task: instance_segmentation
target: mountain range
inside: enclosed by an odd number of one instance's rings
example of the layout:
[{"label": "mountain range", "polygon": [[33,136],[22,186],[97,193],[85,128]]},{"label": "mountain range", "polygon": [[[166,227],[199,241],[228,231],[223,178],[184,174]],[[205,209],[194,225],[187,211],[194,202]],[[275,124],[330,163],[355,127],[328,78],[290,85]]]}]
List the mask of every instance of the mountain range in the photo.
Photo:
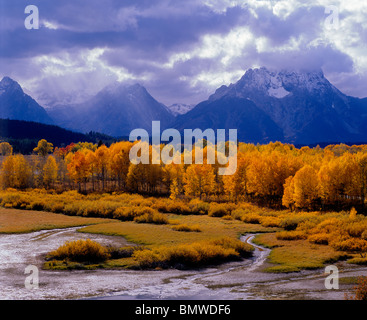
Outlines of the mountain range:
[{"label": "mountain range", "polygon": [[181,130],[185,128],[237,128],[239,139],[243,141],[254,142],[267,142],[276,140],[298,144],[311,144],[319,142],[367,142],[367,98],[361,99],[345,95],[328,81],[321,70],[313,71],[270,71],[264,67],[258,69],[249,69],[237,83],[220,87],[208,100],[198,104],[194,109],[181,117],[177,118],[173,126]]},{"label": "mountain range", "polygon": [[24,92],[20,85],[15,81],[8,77],[4,77],[0,82],[0,118],[3,119],[22,120],[31,121],[48,124],[52,124],[54,123],[43,107],[38,104],[32,97],[24,93]]},{"label": "mountain range", "polygon": [[117,137],[122,136],[128,136],[133,129],[140,128],[145,129],[151,132],[152,120],[160,120],[162,127],[166,127],[173,121],[174,117],[165,106],[154,99],[143,86],[137,84],[130,86],[125,86],[119,83],[115,83],[108,86],[87,101],[83,103],[72,105],[58,105],[48,111],[49,114],[58,125],[70,129],[83,132],[95,131]]},{"label": "mountain range", "polygon": [[258,143],[267,143],[271,141],[279,141],[297,144],[356,142],[367,142],[367,98],[362,99],[348,96],[340,91],[327,80],[322,71],[269,70],[265,68],[248,69],[239,82],[218,88],[207,100],[195,105],[175,104],[167,107],[153,98],[145,88],[138,84],[127,86],[120,83],[115,83],[108,86],[94,96],[82,103],[68,105],[60,104],[46,111],[33,99],[25,94],[18,83],[6,76],[0,83],[0,118],[19,119],[47,123],[53,123],[61,127],[81,132],[96,131],[116,137],[128,135],[133,129],[142,128],[150,132],[152,120],[161,120],[161,128],[175,128],[181,131],[185,129],[237,129],[239,141]]}]

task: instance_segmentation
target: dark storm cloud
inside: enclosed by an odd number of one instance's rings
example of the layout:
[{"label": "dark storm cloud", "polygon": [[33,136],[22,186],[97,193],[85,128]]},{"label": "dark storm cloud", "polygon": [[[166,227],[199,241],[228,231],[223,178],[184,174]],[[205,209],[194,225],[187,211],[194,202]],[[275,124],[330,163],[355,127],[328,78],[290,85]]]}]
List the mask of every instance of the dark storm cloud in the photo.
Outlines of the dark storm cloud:
[{"label": "dark storm cloud", "polygon": [[[41,23],[41,30],[25,30],[24,25],[26,1],[21,1],[11,5],[6,4],[5,8],[0,14],[1,18],[12,17],[7,24],[1,28],[1,55],[6,56],[30,56],[38,54],[48,54],[53,51],[75,47],[83,47],[87,48],[104,46],[109,47],[129,47],[141,51],[157,51],[161,53],[162,49],[169,53],[173,48],[180,49],[196,42],[202,34],[211,33],[226,33],[243,18],[243,9],[230,9],[224,14],[213,13],[208,7],[192,5],[192,10],[179,11],[179,4],[183,1],[176,1],[177,7],[170,1],[173,11],[166,6],[153,6],[153,4],[167,1],[87,1],[72,1],[68,0],[56,3],[52,1],[34,1],[39,8]],[[52,22],[58,29],[54,30],[45,28],[41,21]],[[189,1],[184,8],[189,7]],[[144,3],[149,5],[143,7]]]},{"label": "dark storm cloud", "polygon": [[[360,79],[353,72],[359,51],[347,50],[327,39],[324,34],[325,7],[318,1],[288,1],[251,1],[247,3],[242,1],[153,0],[65,0],[61,1],[39,0],[31,1],[39,8],[41,23],[40,30],[26,30],[24,26],[24,9],[29,1],[18,1],[0,0],[0,75],[12,76],[22,83],[29,84],[36,92],[47,91],[59,96],[61,92],[73,91],[80,82],[80,91],[93,89],[97,90],[111,81],[118,80],[140,82],[159,100],[165,103],[182,102],[198,102],[216,89],[215,85],[233,75],[231,82],[248,68],[255,66],[267,66],[273,68],[322,68],[331,75],[343,73],[345,81],[337,81],[342,85],[348,83],[347,78]],[[367,31],[362,22],[357,20],[349,22],[349,29],[339,34],[346,37],[351,33],[365,43]],[[251,35],[251,40],[241,45],[241,38],[230,39],[232,31],[244,27]],[[214,77],[211,84],[199,77],[203,74]],[[340,18],[348,19],[350,12],[342,12]],[[276,5],[284,3],[280,13],[275,10]],[[220,41],[209,36],[217,36],[228,41]],[[258,42],[264,38],[264,47],[260,48]],[[183,58],[173,59],[181,54]]]}]

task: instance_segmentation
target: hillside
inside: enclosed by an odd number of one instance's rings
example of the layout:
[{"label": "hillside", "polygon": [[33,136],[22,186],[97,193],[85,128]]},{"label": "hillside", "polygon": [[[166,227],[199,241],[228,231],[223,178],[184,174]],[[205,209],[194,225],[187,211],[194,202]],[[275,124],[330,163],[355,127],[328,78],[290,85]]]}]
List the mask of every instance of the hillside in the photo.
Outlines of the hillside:
[{"label": "hillside", "polygon": [[45,139],[50,142],[56,147],[61,147],[71,144],[69,143],[86,142],[90,142],[97,143],[101,141],[107,144],[113,142],[114,138],[101,134],[93,132],[86,134],[79,133],[64,129],[54,125],[49,125],[38,123],[18,120],[0,119],[0,140],[7,141],[12,145],[15,152],[20,152],[24,154],[28,154],[32,152],[33,148],[36,147],[37,143],[40,139]]}]

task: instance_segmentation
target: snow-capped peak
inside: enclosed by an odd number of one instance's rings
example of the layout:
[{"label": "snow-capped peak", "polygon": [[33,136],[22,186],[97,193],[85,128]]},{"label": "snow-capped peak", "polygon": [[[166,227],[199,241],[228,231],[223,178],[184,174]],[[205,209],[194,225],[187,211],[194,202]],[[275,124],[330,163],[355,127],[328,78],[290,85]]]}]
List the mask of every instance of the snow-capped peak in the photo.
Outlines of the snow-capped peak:
[{"label": "snow-capped peak", "polygon": [[227,95],[236,96],[242,98],[248,98],[254,95],[259,95],[280,99],[292,94],[293,90],[303,90],[310,93],[321,92],[326,92],[329,90],[334,88],[326,78],[321,70],[311,71],[301,71],[291,70],[271,71],[264,67],[253,69],[248,69],[242,78],[236,83],[228,86],[223,86],[216,91],[215,94],[210,97],[210,100],[217,99]]},{"label": "snow-capped peak", "polygon": [[283,83],[280,77],[279,78],[279,74],[271,74],[270,81],[269,85],[268,83],[268,88],[267,93],[268,91],[269,96],[277,98],[283,98],[290,94],[290,92],[286,90],[283,86]]},{"label": "snow-capped peak", "polygon": [[179,103],[176,103],[172,105],[167,107],[168,110],[175,116],[181,115],[185,114],[190,111],[195,107],[195,105],[191,105]]}]

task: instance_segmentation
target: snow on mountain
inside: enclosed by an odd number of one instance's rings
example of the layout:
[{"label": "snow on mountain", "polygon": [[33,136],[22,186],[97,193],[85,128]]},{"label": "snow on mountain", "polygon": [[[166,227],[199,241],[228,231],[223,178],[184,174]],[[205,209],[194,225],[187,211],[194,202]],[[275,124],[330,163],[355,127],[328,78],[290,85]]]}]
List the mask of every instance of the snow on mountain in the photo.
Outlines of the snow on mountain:
[{"label": "snow on mountain", "polygon": [[196,106],[194,105],[190,105],[178,103],[176,103],[172,105],[167,107],[168,110],[176,117],[176,116],[185,114],[190,111]]},{"label": "snow on mountain", "polygon": [[264,67],[256,69],[249,69],[241,79],[236,84],[232,84],[228,86],[223,86],[216,91],[210,98],[212,100],[218,99],[225,95],[230,95],[242,98],[250,98],[253,94],[257,95],[261,94],[268,97],[280,99],[284,98],[291,94],[293,89],[307,91],[308,93],[325,92],[329,90],[340,91],[333,87],[330,83],[324,76],[323,72],[321,70],[311,71],[297,71],[291,70],[271,71]]},{"label": "snow on mountain", "polygon": [[[245,141],[253,141],[257,138],[259,142],[273,141],[277,139],[293,143],[306,144],[322,142],[344,142],[367,141],[367,99],[360,99],[347,96],[340,91],[327,80],[321,70],[271,70],[263,67],[248,70],[238,82],[218,88],[212,96],[206,101],[201,103],[193,110],[178,119],[175,124],[178,129],[196,127],[205,129],[205,127],[223,125],[228,129],[237,127],[239,136]],[[254,127],[249,131],[252,124],[241,118],[246,115],[249,119],[254,118],[260,131],[254,136]],[[280,138],[279,129],[284,137]],[[221,115],[213,114],[213,110]],[[201,114],[200,110],[206,114]]]},{"label": "snow on mountain", "polygon": [[291,93],[284,89],[283,84],[279,76],[272,75],[270,79],[270,86],[269,84],[268,94],[273,97],[278,98],[283,98],[289,94]]}]

